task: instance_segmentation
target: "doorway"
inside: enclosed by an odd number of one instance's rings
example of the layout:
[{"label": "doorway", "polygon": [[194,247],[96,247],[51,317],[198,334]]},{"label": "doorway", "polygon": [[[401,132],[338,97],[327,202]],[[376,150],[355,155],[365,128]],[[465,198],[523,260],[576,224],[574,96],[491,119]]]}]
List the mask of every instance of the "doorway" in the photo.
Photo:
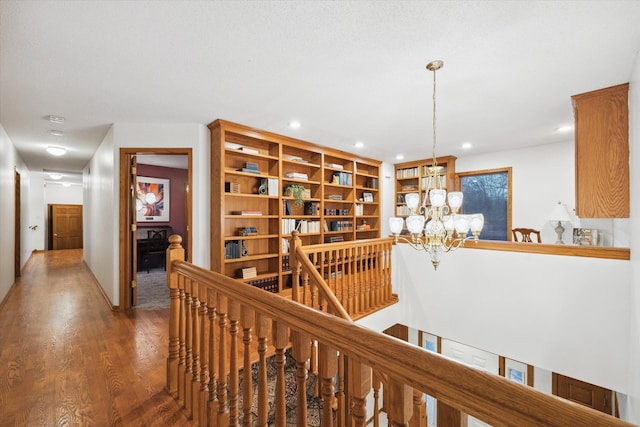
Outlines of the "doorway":
[{"label": "doorway", "polygon": [[[120,281],[120,290],[119,307],[125,309],[136,308],[139,294],[145,290],[139,286],[138,273],[145,275],[146,280],[152,272],[157,277],[164,275],[164,286],[166,290],[166,274],[164,263],[158,262],[158,255],[147,252],[147,243],[157,243],[148,241],[166,232],[166,239],[172,234],[181,234],[187,258],[191,259],[192,234],[191,196],[192,178],[192,148],[144,148],[120,148],[120,189],[119,193],[120,205]],[[139,209],[141,208],[139,199],[138,176],[165,182],[172,195],[170,201],[179,202],[179,209],[175,208],[175,202],[168,206],[169,218],[157,217],[159,218],[140,218]],[[171,177],[169,169],[186,169],[186,183],[183,178],[177,179]],[[143,175],[138,173],[139,168],[145,171]],[[175,165],[177,160],[182,166]],[[145,308],[156,308],[153,305]]]},{"label": "doorway", "polygon": [[48,204],[48,210],[49,224],[48,231],[49,249],[55,250],[70,249],[79,249],[83,247],[82,205],[56,204]]}]

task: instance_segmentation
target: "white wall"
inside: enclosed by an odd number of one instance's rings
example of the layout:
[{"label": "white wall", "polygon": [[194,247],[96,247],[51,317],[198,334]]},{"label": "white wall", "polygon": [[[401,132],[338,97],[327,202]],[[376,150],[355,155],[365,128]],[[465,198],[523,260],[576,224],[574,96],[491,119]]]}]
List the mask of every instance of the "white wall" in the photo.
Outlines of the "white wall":
[{"label": "white wall", "polygon": [[46,215],[46,206],[44,194],[44,173],[31,171],[30,174],[29,197],[30,217],[27,225],[30,227],[35,227],[35,229],[30,228],[26,230],[30,244],[35,250],[46,250],[46,230],[47,226]]},{"label": "white wall", "polygon": [[628,301],[630,309],[629,336],[628,335],[630,364],[628,374],[629,383],[628,387],[629,399],[621,402],[622,409],[626,419],[640,425],[640,259],[637,255],[640,251],[640,243],[637,237],[640,233],[640,100],[640,51],[636,57],[635,65],[630,80],[629,107],[630,141],[630,157],[631,209],[630,225],[632,238],[630,243],[631,253],[631,264],[632,276],[630,297]]},{"label": "white wall", "polygon": [[14,282],[15,218],[14,172],[16,168],[20,174],[21,180],[21,268],[25,265],[34,248],[27,232],[30,218],[29,199],[30,174],[4,129],[0,123],[0,236],[3,236],[0,240],[0,302],[3,301]]},{"label": "white wall", "polygon": [[119,305],[119,214],[119,164],[120,148],[192,148],[193,184],[192,192],[193,250],[192,257],[195,264],[206,267],[210,265],[209,239],[210,201],[209,180],[210,135],[208,128],[199,124],[150,124],[116,123],[111,128],[89,165],[84,171],[85,229],[85,257],[89,266],[114,305]]}]

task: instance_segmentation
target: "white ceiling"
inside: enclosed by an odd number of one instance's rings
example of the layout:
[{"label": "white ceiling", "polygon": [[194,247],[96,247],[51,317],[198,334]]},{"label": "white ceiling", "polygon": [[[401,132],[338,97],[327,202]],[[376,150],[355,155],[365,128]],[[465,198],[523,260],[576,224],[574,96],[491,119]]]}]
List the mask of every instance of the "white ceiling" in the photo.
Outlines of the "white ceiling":
[{"label": "white ceiling", "polygon": [[[407,160],[431,156],[431,114],[432,74],[423,68],[430,60],[441,59],[446,63],[438,75],[438,155],[462,155],[459,145],[468,140],[475,144],[472,154],[571,140],[573,135],[554,132],[558,126],[572,123],[571,95],[627,82],[640,45],[640,1],[257,1],[0,1],[0,121],[30,169],[80,170],[87,162],[113,122],[211,123],[217,117],[353,152],[354,141],[364,141],[363,155],[393,162],[396,153],[404,153]],[[70,152],[60,159],[44,155],[44,147],[51,144],[67,146]],[[45,119],[49,114],[67,117],[65,125],[53,125]],[[294,131],[286,126],[293,119],[301,121],[303,127]],[[51,128],[65,131],[61,138],[48,135]]]}]

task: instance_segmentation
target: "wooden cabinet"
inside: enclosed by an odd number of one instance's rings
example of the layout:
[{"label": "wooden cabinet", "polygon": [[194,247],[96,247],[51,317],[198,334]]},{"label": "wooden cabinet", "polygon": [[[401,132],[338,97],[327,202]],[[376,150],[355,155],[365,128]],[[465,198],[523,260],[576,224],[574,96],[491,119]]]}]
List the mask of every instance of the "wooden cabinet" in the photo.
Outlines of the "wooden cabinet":
[{"label": "wooden cabinet", "polygon": [[[217,120],[209,125],[211,135],[211,269],[228,276],[237,277],[273,292],[287,293],[291,286],[291,274],[288,258],[288,241],[293,230],[297,230],[304,245],[380,237],[379,179],[381,162],[264,131],[221,120]],[[296,197],[296,190],[302,191],[302,201]]]},{"label": "wooden cabinet", "polygon": [[575,123],[575,163],[576,185],[576,214],[583,218],[628,218],[630,213],[629,189],[628,99],[628,83],[573,96],[572,95]]},{"label": "wooden cabinet", "polygon": [[[433,163],[433,159],[425,159],[416,161],[395,164],[395,192],[396,202],[395,215],[399,217],[404,217],[409,214],[404,198],[407,193],[419,193],[422,200],[427,189],[434,187],[430,181],[429,170]],[[441,167],[440,181],[441,187],[448,191],[454,191],[455,167],[456,156],[445,156],[436,158],[437,165]]]}]

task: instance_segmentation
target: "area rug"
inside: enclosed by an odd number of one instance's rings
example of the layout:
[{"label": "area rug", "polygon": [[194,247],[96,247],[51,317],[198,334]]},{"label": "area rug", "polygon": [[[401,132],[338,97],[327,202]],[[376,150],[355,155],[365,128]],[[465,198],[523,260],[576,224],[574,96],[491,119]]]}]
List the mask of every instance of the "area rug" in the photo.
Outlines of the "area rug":
[{"label": "area rug", "polygon": [[[285,364],[285,390],[286,412],[286,423],[287,427],[296,427],[297,388],[295,375],[296,373],[296,362],[291,353],[291,350],[287,350]],[[313,374],[309,373],[306,385],[307,391],[307,426],[321,426],[322,406],[323,403],[320,397],[314,396],[316,378]],[[276,377],[275,356],[267,358],[267,380],[269,409],[268,416],[268,425],[273,426],[275,422],[275,382]],[[257,400],[258,368],[258,363],[252,365],[251,373],[252,379],[253,396],[252,405],[252,413],[255,421],[258,415]],[[239,413],[241,419],[242,417],[242,382],[243,372],[239,371],[239,378],[240,382],[239,389]]]},{"label": "area rug", "polygon": [[137,302],[134,308],[143,309],[164,309],[170,307],[169,291],[167,287],[166,276],[166,271],[161,268],[149,270],[151,272],[141,271],[136,274],[137,294]]}]

